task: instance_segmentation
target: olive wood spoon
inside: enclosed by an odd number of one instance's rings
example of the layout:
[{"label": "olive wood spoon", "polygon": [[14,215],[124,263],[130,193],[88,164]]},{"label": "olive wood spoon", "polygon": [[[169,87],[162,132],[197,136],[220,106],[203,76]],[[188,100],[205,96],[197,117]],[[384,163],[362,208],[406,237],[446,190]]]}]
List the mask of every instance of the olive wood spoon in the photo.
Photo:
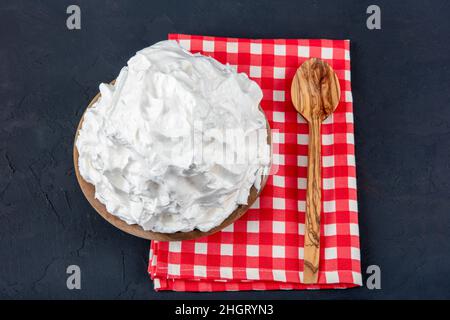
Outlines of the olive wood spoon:
[{"label": "olive wood spoon", "polygon": [[293,104],[295,108],[307,121],[309,125],[309,134],[308,157],[307,180],[306,210],[305,223],[304,256],[304,265],[303,282],[307,284],[313,284],[318,282],[319,259],[320,249],[321,193],[321,124],[328,116],[334,112],[340,100],[340,88],[338,78],[332,68],[324,61],[317,58],[311,58],[303,63],[297,70],[291,86],[291,95]]}]

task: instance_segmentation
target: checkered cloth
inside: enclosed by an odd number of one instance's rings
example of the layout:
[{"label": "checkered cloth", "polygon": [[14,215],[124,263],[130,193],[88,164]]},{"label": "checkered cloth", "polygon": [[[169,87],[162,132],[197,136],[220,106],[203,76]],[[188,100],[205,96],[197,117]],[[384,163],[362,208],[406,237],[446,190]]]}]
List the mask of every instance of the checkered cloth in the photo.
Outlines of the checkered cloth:
[{"label": "checkered cloth", "polygon": [[[222,231],[210,236],[194,240],[174,242],[152,241],[150,253],[149,273],[153,280],[155,290],[198,291],[214,291],[347,288],[361,285],[360,255],[354,146],[354,132],[350,75],[350,56],[348,40],[265,39],[257,40],[171,34],[168,39],[178,40],[183,47],[194,53],[199,52],[236,67],[239,72],[245,72],[261,86],[264,95],[261,105],[270,123],[273,133],[274,152],[273,159],[275,173],[271,175],[259,199],[243,217]],[[308,141],[308,124],[296,111],[291,103],[290,90],[291,82],[298,67],[309,57],[318,57],[328,62],[338,75],[341,89],[341,99],[336,111],[322,124],[322,204],[320,266],[318,284],[314,285],[302,284]]]}]

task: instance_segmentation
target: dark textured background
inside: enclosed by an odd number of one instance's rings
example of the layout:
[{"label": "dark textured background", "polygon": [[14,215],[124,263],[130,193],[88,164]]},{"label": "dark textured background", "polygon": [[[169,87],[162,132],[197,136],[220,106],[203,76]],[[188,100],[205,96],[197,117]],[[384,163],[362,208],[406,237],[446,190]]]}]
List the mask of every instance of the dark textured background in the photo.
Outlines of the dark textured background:
[{"label": "dark textured background", "polygon": [[[358,298],[450,298],[450,106],[449,102],[450,1],[273,1],[92,1],[2,1],[0,6],[0,298],[133,298],[156,299],[187,298],[313,299]],[[382,271],[382,290],[370,290],[363,288],[335,291],[312,291],[236,292],[208,294],[182,293],[155,293],[146,272],[149,242],[125,234],[110,225],[97,215],[84,198],[75,180],[72,159],[72,145],[76,126],[85,107],[98,90],[98,84],[115,78],[121,68],[135,51],[166,38],[168,32],[244,37],[347,38],[352,40],[352,75],[355,117],[363,275],[368,265],[378,264]],[[69,4],[79,4],[82,12],[82,30],[70,32],[66,27],[66,9]],[[366,7],[374,2],[382,9],[382,30],[371,31],[366,28]],[[82,289],[70,291],[66,287],[66,266],[78,264],[82,271]]]}]

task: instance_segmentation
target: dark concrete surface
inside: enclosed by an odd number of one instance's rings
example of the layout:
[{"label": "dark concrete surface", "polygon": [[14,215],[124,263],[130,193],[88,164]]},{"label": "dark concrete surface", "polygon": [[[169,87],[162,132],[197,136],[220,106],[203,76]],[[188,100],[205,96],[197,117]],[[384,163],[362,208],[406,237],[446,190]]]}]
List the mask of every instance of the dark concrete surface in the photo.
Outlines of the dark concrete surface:
[{"label": "dark concrete surface", "polygon": [[[0,8],[0,298],[89,299],[105,298],[142,299],[204,298],[211,299],[305,299],[450,298],[450,101],[449,96],[450,72],[450,1],[425,1],[277,1],[273,0],[253,1],[106,1],[102,0],[66,1],[17,1],[1,0]],[[169,32],[241,37],[348,38],[352,40],[352,74],[356,132],[356,140],[363,275],[369,265],[380,265],[382,290],[355,289],[335,291],[312,291],[234,292],[213,294],[154,292],[146,272],[149,242],[120,232],[97,215],[84,198],[75,180],[72,159],[72,145],[76,126],[85,107],[98,90],[98,83],[112,80],[134,52],[166,37]],[[366,29],[366,7],[371,4],[380,5],[382,14],[382,29],[374,31]],[[66,7],[77,3],[81,9],[81,30],[69,31],[66,27]],[[81,290],[67,290],[66,285],[66,267],[72,263],[81,267]]]}]

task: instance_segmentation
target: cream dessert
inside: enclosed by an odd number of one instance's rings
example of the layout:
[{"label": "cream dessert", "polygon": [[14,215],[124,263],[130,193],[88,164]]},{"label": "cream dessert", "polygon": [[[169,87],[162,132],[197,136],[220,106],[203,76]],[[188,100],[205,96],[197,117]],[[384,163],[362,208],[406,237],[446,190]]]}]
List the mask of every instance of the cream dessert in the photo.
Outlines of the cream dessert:
[{"label": "cream dessert", "polygon": [[138,51],[121,71],[114,84],[100,84],[100,99],[85,113],[76,143],[79,154],[78,163],[80,174],[88,182],[95,186],[95,197],[104,204],[109,212],[130,224],[139,224],[145,230],[168,233],[193,230],[208,231],[221,223],[241,204],[246,204],[251,187],[260,188],[261,177],[268,169],[270,162],[270,147],[267,143],[266,119],[259,108],[262,92],[258,85],[243,73],[237,73],[231,66],[222,64],[212,58],[187,52],[176,41],[162,41],[150,47]]}]

